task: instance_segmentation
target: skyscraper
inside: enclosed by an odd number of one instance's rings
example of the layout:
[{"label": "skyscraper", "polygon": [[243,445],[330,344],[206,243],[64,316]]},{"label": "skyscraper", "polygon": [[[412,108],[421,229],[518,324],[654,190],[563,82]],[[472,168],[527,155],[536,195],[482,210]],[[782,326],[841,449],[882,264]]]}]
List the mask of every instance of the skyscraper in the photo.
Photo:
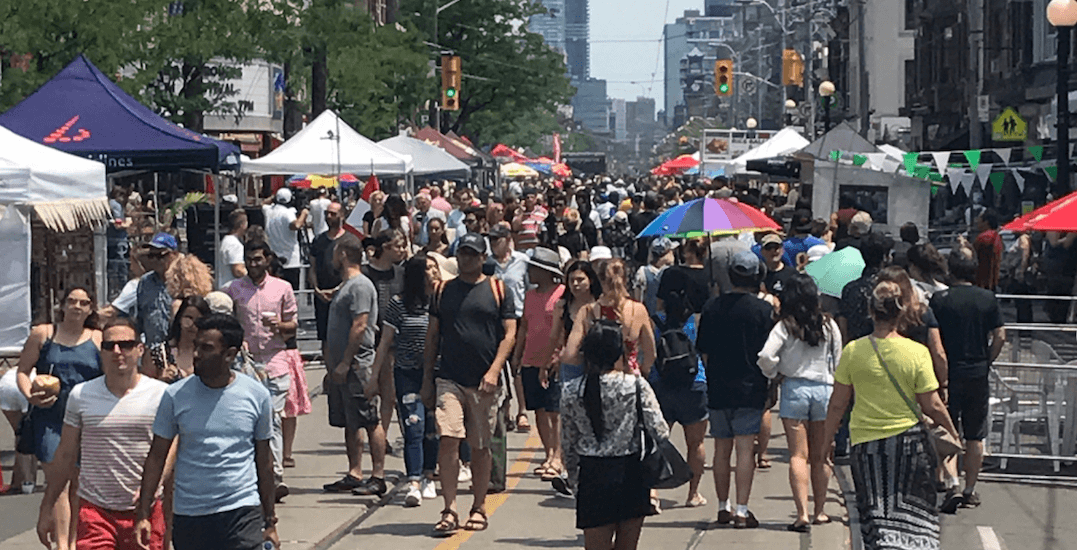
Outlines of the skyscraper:
[{"label": "skyscraper", "polygon": [[590,75],[589,12],[589,0],[562,0],[565,7],[565,36],[567,63],[570,76],[573,81],[583,81],[588,79]]},{"label": "skyscraper", "polygon": [[563,54],[566,52],[565,0],[541,0],[542,5],[546,8],[547,13],[535,15],[529,19],[528,25],[529,31],[542,35],[546,43],[553,49]]}]

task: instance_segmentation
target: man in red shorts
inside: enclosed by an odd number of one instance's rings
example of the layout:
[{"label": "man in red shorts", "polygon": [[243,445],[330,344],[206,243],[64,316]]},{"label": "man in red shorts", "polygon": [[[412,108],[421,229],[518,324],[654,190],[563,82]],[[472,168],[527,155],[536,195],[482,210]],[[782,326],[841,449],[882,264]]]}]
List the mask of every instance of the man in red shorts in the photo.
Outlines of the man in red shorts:
[{"label": "man in red shorts", "polygon": [[[102,333],[101,354],[103,376],[75,386],[69,397],[60,444],[55,454],[59,472],[78,473],[78,494],[79,498],[77,547],[81,550],[141,550],[135,535],[135,512],[144,464],[153,439],[152,429],[156,413],[167,384],[138,373],[138,362],[144,350],[133,323],[124,317],[107,322]],[[50,547],[50,539],[55,540],[55,519],[52,512],[57,499],[70,479],[65,477],[48,484],[42,501],[37,530],[41,542]],[[162,550],[165,522],[159,498],[154,503],[150,519],[152,527],[151,550]]]}]

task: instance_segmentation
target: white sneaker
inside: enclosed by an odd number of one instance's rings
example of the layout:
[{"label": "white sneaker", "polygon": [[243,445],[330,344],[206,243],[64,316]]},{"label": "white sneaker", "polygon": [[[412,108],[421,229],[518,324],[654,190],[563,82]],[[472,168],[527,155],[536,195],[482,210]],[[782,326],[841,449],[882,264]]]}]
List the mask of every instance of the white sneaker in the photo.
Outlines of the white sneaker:
[{"label": "white sneaker", "polygon": [[462,483],[467,482],[472,480],[472,474],[470,466],[462,464],[460,468],[458,478],[458,482]]},{"label": "white sneaker", "polygon": [[415,485],[411,485],[405,497],[404,502],[404,507],[417,507],[421,505],[422,499],[422,494],[419,487]]},{"label": "white sneaker", "polygon": [[433,480],[426,478],[422,478],[420,485],[420,492],[423,499],[436,499],[437,495],[435,483]]}]

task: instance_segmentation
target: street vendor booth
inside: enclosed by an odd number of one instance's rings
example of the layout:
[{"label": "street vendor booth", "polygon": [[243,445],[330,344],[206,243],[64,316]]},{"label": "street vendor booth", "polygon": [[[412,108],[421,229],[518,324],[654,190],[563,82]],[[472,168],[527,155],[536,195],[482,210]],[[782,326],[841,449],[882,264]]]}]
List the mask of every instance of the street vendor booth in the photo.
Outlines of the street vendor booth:
[{"label": "street vendor booth", "polygon": [[923,234],[927,233],[930,209],[931,185],[928,181],[907,176],[900,168],[901,164],[889,153],[876,147],[859,136],[849,127],[839,125],[800,152],[805,161],[805,174],[810,174],[811,179],[803,182],[812,185],[812,214],[817,218],[829,219],[830,214],[838,210],[839,199],[843,194],[852,197],[859,208],[869,213],[873,220],[873,231],[897,235],[901,225],[907,222],[914,222]]},{"label": "street vendor booth", "polygon": [[84,56],[80,55],[39,89],[0,116],[0,125],[30,140],[70,153],[104,163],[109,174],[138,172],[187,170],[212,171],[235,168],[239,161],[239,151],[236,146],[181,127],[163,118],[125,92],[102,73]]},{"label": "street vendor booth", "polygon": [[52,320],[51,307],[68,287],[82,286],[101,294],[101,286],[95,279],[95,273],[103,273],[105,265],[95,265],[93,227],[110,216],[106,191],[105,164],[65,153],[23,138],[4,128],[0,128],[0,258],[4,259],[5,268],[0,270],[0,311],[4,312],[4,323],[0,324],[0,352],[6,355],[13,350],[16,354],[27,338],[32,321],[32,309],[36,309],[41,320]]},{"label": "street vendor booth", "polygon": [[413,163],[410,156],[398,154],[383,147],[363,136],[339,118],[335,112],[326,110],[290,139],[268,154],[260,158],[243,161],[241,170],[244,174],[261,176],[268,175],[318,174],[329,175],[352,174],[363,179],[375,174],[379,177],[405,177],[413,172]]},{"label": "street vendor booth", "polygon": [[409,156],[413,159],[414,167],[413,175],[418,179],[449,179],[459,181],[466,181],[470,176],[471,169],[468,165],[457,159],[441,148],[418,139],[402,135],[377,142],[381,146],[398,154]]}]

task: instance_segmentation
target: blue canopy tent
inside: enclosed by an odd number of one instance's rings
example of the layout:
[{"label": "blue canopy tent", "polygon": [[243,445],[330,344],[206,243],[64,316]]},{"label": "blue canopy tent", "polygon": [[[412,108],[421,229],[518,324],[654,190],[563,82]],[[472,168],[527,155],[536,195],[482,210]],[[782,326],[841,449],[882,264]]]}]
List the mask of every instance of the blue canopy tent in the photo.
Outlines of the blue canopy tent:
[{"label": "blue canopy tent", "polygon": [[84,56],[81,55],[35,92],[0,116],[0,125],[32,141],[104,163],[108,172],[197,170],[212,171],[237,167],[239,160],[239,149],[235,146],[180,127],[155,113],[113,83]]}]

